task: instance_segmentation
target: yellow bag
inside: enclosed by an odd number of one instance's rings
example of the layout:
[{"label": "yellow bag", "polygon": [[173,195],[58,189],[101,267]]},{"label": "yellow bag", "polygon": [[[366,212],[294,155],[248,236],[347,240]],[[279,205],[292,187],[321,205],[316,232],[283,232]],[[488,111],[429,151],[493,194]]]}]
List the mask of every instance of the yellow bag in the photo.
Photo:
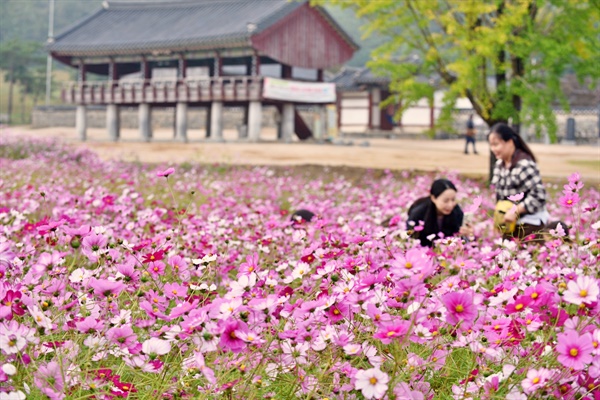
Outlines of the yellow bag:
[{"label": "yellow bag", "polygon": [[514,207],[517,207],[514,203],[508,200],[501,200],[497,202],[494,212],[494,227],[502,233],[505,234],[511,234],[515,231],[516,227],[516,221],[508,224],[504,223],[504,217],[506,213]]}]

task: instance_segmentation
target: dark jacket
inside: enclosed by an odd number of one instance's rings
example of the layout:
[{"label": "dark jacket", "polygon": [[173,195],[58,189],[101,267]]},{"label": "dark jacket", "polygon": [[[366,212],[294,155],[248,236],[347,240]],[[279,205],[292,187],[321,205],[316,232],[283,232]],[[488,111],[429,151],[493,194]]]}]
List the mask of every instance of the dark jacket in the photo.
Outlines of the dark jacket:
[{"label": "dark jacket", "polygon": [[[438,224],[435,206],[429,198],[416,202],[409,208],[407,230],[412,230],[414,227],[419,225],[419,221],[424,221],[424,229],[418,232],[414,232],[413,237],[418,238],[423,246],[431,247],[433,242],[426,237],[441,232],[443,233],[444,237],[453,236],[458,233],[463,222],[464,213],[460,207],[456,205],[450,214],[443,217],[441,228]],[[414,221],[414,226],[409,222]]]}]

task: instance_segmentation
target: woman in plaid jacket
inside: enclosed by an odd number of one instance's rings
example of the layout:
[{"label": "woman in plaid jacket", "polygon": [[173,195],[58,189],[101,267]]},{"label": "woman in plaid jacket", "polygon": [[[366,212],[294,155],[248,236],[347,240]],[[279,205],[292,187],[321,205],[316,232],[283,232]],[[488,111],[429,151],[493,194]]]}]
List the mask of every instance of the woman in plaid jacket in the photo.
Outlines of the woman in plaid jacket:
[{"label": "woman in plaid jacket", "polygon": [[505,238],[514,237],[522,239],[540,231],[547,222],[549,216],[545,206],[546,200],[546,192],[537,166],[535,157],[531,150],[520,136],[512,128],[505,124],[499,123],[493,126],[488,137],[490,148],[498,160],[495,165],[491,184],[495,187],[497,201],[506,200],[511,196],[523,195],[515,207],[507,212],[504,217],[504,223],[509,224],[515,222],[517,227],[513,233],[505,234]]}]

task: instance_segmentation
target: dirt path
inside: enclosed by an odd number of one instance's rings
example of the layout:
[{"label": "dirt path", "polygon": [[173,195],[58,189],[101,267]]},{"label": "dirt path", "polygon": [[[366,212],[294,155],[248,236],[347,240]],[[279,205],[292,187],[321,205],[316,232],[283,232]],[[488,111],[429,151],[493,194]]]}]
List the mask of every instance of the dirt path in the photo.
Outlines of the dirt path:
[{"label": "dirt path", "polygon": [[[172,142],[172,133],[168,131],[156,131],[152,143],[139,142],[136,130],[122,130],[122,139],[119,143],[109,142],[105,129],[89,129],[87,142],[79,142],[74,128],[51,128],[31,130],[25,127],[3,129],[1,134],[11,133],[44,137],[59,137],[71,143],[97,152],[101,158],[158,163],[172,163],[188,162],[263,165],[310,165],[344,166],[399,170],[408,169],[429,171],[442,170],[456,171],[471,176],[487,176],[489,165],[489,148],[486,142],[477,142],[479,155],[464,155],[464,139],[448,140],[368,139],[345,139],[346,143],[351,140],[352,145],[342,145],[294,142],[290,144],[276,143],[274,130],[263,130],[259,144],[236,141],[236,132],[225,131],[225,143],[209,142],[200,138],[201,132],[189,131],[190,143]],[[570,173],[579,172],[588,183],[600,184],[600,145],[587,145],[577,146],[532,144],[531,148],[536,156],[542,176],[554,180],[564,180]]]}]

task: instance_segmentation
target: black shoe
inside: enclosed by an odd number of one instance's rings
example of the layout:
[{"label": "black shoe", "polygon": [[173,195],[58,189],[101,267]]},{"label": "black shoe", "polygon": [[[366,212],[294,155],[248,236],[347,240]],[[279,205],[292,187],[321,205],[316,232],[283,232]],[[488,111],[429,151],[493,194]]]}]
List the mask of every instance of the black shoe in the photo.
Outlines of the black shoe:
[{"label": "black shoe", "polygon": [[469,152],[465,151],[464,154],[469,154]]},{"label": "black shoe", "polygon": [[480,154],[476,151],[474,151],[474,154]]}]

